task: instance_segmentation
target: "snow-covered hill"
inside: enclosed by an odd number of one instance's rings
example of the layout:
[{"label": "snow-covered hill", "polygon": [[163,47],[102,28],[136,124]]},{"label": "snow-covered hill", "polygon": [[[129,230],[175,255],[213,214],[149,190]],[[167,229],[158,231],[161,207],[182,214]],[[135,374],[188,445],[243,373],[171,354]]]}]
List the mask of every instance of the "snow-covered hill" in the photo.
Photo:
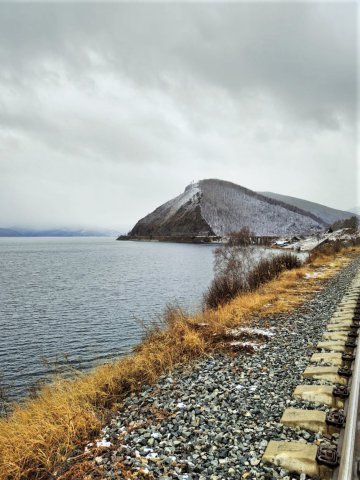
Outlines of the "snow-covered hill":
[{"label": "snow-covered hill", "polygon": [[260,194],[230,182],[214,179],[208,179],[188,185],[183,193],[162,205],[138,222],[129,234],[129,237],[169,237],[224,236],[231,232],[239,230],[243,227],[249,227],[254,234],[260,236],[272,236],[315,233],[324,230],[326,222],[312,214],[296,207]]},{"label": "snow-covered hill", "polygon": [[308,233],[323,230],[325,225],[320,219],[315,218],[308,212],[303,211],[297,208],[269,198],[235,184],[218,180],[205,180],[200,182],[200,188],[202,193],[201,204],[202,215],[217,235],[222,236],[246,226],[258,236],[274,236],[281,235],[285,232],[292,234]]},{"label": "snow-covered hill", "polygon": [[312,213],[323,220],[323,221],[329,225],[333,224],[334,222],[348,218],[352,215],[351,211],[344,211],[325,206],[324,205],[309,201],[290,196],[283,195],[271,192],[258,192],[263,195],[281,201]]},{"label": "snow-covered hill", "polygon": [[130,232],[130,236],[173,236],[214,235],[214,233],[209,225],[204,219],[201,212],[201,192],[199,184],[193,183],[186,187],[185,191],[181,194],[173,199],[163,204],[154,211],[139,221]]}]

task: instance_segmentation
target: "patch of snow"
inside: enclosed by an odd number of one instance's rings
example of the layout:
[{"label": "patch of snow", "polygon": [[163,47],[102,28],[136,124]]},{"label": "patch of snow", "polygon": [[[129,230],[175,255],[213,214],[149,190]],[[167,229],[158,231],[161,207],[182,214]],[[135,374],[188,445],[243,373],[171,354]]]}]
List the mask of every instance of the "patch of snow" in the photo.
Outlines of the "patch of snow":
[{"label": "patch of snow", "polygon": [[271,329],[267,330],[263,329],[248,327],[240,327],[233,329],[229,329],[226,333],[231,335],[234,337],[238,337],[242,335],[243,334],[254,335],[258,335],[266,337],[271,337],[275,335],[275,334],[272,330],[274,329]]},{"label": "patch of snow", "polygon": [[108,448],[112,445],[111,442],[108,441],[104,438],[96,442],[96,446],[99,448],[100,447],[104,447]]},{"label": "patch of snow", "polygon": [[153,449],[149,447],[145,447],[144,446],[143,451],[146,455],[148,455],[152,453],[153,453]]},{"label": "patch of snow", "polygon": [[255,349],[260,349],[264,348],[264,345],[261,345],[257,343],[248,341],[249,342],[235,341],[231,341],[233,342],[229,342],[226,344],[232,347],[246,348],[249,347]]},{"label": "patch of snow", "polygon": [[156,209],[138,222],[144,226],[148,225],[157,226],[162,225],[172,218],[178,211],[178,210],[184,206],[188,203],[188,210],[190,211],[194,208],[194,204],[198,203],[200,193],[200,189],[198,184],[194,183],[186,187],[185,191],[176,197],[163,204]]},{"label": "patch of snow", "polygon": [[308,252],[312,250],[318,246],[326,242],[333,242],[339,240],[343,241],[347,241],[359,238],[360,233],[350,233],[348,229],[341,229],[333,232],[329,232],[313,235],[294,242],[289,241],[287,245],[282,245],[276,244],[282,248],[302,252]]},{"label": "patch of snow", "polygon": [[307,279],[314,278],[316,278],[320,276],[321,274],[321,272],[312,272],[310,273],[306,273],[304,277]]},{"label": "patch of snow", "polygon": [[158,458],[158,454],[156,452],[152,452],[148,454],[147,453],[146,458],[151,458],[153,459]]},{"label": "patch of snow", "polygon": [[170,218],[182,207],[188,202],[194,199],[194,198],[200,191],[198,184],[194,183],[189,185],[182,194],[176,197],[172,200],[166,203],[165,205],[169,207],[167,212],[163,220],[164,222]]}]

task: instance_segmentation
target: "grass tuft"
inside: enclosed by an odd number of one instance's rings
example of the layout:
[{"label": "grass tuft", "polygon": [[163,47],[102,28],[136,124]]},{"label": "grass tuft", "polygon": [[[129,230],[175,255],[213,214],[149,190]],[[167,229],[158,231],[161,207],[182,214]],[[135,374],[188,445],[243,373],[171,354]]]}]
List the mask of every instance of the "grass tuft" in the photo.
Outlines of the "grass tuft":
[{"label": "grass tuft", "polygon": [[[78,374],[72,381],[57,377],[52,384],[43,387],[37,397],[16,406],[9,417],[0,421],[0,480],[46,479],[50,477],[69,455],[83,452],[84,445],[98,435],[110,410],[118,408],[126,395],[137,391],[145,384],[153,384],[161,374],[171,371],[178,363],[186,364],[213,352],[216,347],[213,340],[214,336],[223,334],[229,328],[249,324],[254,315],[260,316],[266,320],[266,316],[292,310],[304,302],[341,268],[351,260],[351,256],[359,255],[360,247],[354,247],[337,254],[322,253],[312,257],[309,265],[282,272],[274,279],[260,286],[257,290],[240,294],[229,303],[213,309],[208,309],[189,317],[177,307],[167,309],[162,326],[156,325],[147,331],[144,339],[133,354],[107,365],[103,365],[86,374]],[[83,467],[74,467],[73,477],[64,475],[63,478],[91,478],[91,468],[84,463]]]}]

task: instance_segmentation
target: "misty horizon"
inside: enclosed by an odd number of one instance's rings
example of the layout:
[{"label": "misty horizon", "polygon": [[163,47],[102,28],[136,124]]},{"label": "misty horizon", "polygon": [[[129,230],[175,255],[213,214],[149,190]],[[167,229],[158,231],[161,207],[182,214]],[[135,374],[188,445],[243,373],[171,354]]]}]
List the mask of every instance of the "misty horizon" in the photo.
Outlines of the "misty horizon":
[{"label": "misty horizon", "polygon": [[[146,211],[145,210],[142,216],[134,220],[133,224],[121,225],[117,228],[100,225],[95,226],[83,224],[52,224],[29,224],[7,225],[0,225],[0,228],[5,228],[17,231],[27,230],[28,231],[50,231],[54,230],[73,231],[81,230],[107,233],[108,235],[117,234],[125,234],[134,227],[137,221],[144,217],[160,206],[160,204],[155,206],[152,210]],[[170,198],[165,199],[161,204],[165,203],[170,200],[171,200],[183,192],[188,185],[193,182],[197,183],[200,179],[198,180],[193,180],[186,185],[182,191],[175,194]],[[283,195],[287,195],[280,192],[261,191],[263,192],[256,192],[266,196],[266,193],[277,193]],[[354,206],[344,210],[349,212],[349,214],[354,213],[351,210],[357,207]],[[312,199],[303,198],[301,199],[312,202]],[[338,208],[328,205],[324,206],[336,209]]]}]

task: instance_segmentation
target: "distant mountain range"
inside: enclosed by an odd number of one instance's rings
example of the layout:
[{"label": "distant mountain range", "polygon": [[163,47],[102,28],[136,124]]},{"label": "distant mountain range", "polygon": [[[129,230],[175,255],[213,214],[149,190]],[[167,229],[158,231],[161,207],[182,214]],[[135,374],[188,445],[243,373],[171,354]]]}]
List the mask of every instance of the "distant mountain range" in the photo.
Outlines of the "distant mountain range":
[{"label": "distant mountain range", "polygon": [[200,237],[222,237],[230,232],[237,231],[244,227],[248,227],[256,236],[273,236],[317,233],[323,230],[336,220],[350,217],[351,213],[333,209],[311,202],[275,194],[259,193],[233,183],[216,179],[207,179],[188,185],[183,193],[160,206],[156,210],[139,220],[127,236],[120,236],[119,239],[152,239],[175,240],[180,239],[186,241]]},{"label": "distant mountain range", "polygon": [[0,228],[0,237],[18,237],[22,235],[18,232],[14,230],[7,228]]},{"label": "distant mountain range", "polygon": [[12,228],[0,228],[0,237],[78,237],[101,236],[114,236],[117,234],[113,231],[101,230],[91,230],[81,229],[77,230],[67,229],[60,229],[42,230],[19,228],[16,227]]}]

